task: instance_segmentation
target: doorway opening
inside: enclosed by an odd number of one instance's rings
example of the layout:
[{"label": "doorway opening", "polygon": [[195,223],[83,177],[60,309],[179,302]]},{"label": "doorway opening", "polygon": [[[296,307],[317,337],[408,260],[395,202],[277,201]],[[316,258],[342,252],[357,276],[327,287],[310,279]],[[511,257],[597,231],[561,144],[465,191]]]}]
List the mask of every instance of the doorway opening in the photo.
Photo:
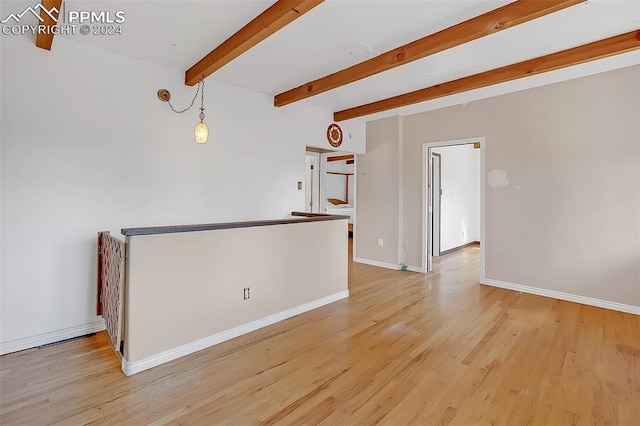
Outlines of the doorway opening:
[{"label": "doorway opening", "polygon": [[314,213],[320,212],[320,153],[307,151],[305,158],[306,171],[305,186],[305,212]]},{"label": "doorway opening", "polygon": [[321,195],[322,213],[341,215],[348,216],[348,229],[349,237],[353,237],[356,212],[356,195],[355,191],[356,187],[355,180],[356,161],[355,154],[346,152],[321,153],[322,174],[321,172]]},{"label": "doorway opening", "polygon": [[484,267],[484,194],[484,152],[486,141],[483,137],[434,142],[423,144],[423,260],[425,272],[433,271],[434,258],[471,245],[480,244],[481,269]]},{"label": "doorway opening", "polygon": [[333,151],[307,146],[305,158],[306,173],[304,185],[305,199],[305,211],[312,213],[331,214],[348,216],[348,236],[353,239],[355,232],[356,202],[356,154],[349,152]]}]

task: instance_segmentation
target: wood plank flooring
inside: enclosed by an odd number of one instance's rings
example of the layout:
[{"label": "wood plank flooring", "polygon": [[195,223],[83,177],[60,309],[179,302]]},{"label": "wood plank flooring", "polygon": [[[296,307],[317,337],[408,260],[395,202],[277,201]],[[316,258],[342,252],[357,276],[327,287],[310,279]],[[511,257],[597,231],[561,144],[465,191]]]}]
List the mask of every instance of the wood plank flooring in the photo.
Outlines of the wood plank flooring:
[{"label": "wood plank flooring", "polygon": [[349,273],[351,297],[130,377],[125,376],[103,333],[48,348],[28,350],[0,357],[0,421],[1,425],[79,424],[198,424],[367,425],[374,424],[397,425],[554,425],[587,424],[640,425],[640,317],[612,311],[479,285],[479,247],[469,247],[441,258],[436,271],[428,276],[351,263]]}]

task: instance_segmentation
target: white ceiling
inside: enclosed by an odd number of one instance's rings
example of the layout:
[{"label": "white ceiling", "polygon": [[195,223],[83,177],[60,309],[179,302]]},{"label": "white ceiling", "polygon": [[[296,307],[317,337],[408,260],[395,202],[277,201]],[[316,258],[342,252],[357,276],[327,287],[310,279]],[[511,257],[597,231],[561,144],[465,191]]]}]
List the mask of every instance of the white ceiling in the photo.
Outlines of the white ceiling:
[{"label": "white ceiling", "polygon": [[[511,1],[477,0],[428,0],[410,1],[388,0],[327,0],[289,25],[213,74],[210,78],[270,95],[274,95],[367,59],[378,54],[506,4]],[[301,101],[334,111],[340,110],[418,89],[594,41],[640,28],[640,0],[590,0],[551,15],[546,16],[314,97]],[[231,1],[103,1],[65,0],[67,9],[124,10],[126,15],[122,36],[72,36],[75,40],[117,53],[182,71],[186,70],[211,50],[271,5],[274,0],[258,1],[239,0]]]}]

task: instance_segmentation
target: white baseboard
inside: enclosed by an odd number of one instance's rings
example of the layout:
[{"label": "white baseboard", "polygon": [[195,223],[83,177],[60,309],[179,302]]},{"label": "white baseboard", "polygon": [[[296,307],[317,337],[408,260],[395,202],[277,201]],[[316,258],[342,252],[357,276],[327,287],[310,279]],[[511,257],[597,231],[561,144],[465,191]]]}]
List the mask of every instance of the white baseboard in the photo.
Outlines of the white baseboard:
[{"label": "white baseboard", "polygon": [[399,270],[399,265],[394,264],[390,263],[373,260],[359,257],[354,257],[353,261],[359,263],[365,264],[373,266],[380,267],[388,269]]},{"label": "white baseboard", "polygon": [[[355,262],[388,269],[396,270],[400,270],[400,265],[363,258],[358,257],[354,257],[353,260]],[[406,270],[413,272],[424,273],[424,270],[420,267],[409,265]]]},{"label": "white baseboard", "polygon": [[640,306],[636,306],[630,305],[583,296],[528,286],[499,281],[491,279],[483,278],[481,284],[532,294],[588,305],[627,313],[640,315]]},{"label": "white baseboard", "polygon": [[43,345],[81,336],[101,331],[105,329],[104,319],[100,318],[93,322],[64,329],[54,331],[38,335],[9,341],[0,343],[0,355],[2,355]]},{"label": "white baseboard", "polygon": [[122,370],[125,375],[129,376],[198,351],[275,323],[345,298],[349,297],[349,290],[344,291],[277,313],[239,326],[169,350],[143,359],[138,361],[129,362],[124,358],[122,358]]}]

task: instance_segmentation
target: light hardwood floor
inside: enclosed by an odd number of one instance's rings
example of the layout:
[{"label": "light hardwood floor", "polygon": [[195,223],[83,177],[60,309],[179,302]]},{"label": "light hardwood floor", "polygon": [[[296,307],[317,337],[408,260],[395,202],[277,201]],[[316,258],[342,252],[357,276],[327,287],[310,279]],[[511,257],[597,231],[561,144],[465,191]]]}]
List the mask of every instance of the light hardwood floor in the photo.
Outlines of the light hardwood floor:
[{"label": "light hardwood floor", "polygon": [[350,298],[290,319],[128,378],[121,373],[119,363],[102,334],[40,350],[29,350],[0,357],[1,425],[72,424],[205,424],[366,425],[373,424],[464,425],[487,424],[511,425],[528,424],[551,425],[589,424],[640,425],[640,317],[612,311],[479,285],[479,248],[470,247],[442,258],[433,275],[394,271],[358,264],[350,265]]}]

